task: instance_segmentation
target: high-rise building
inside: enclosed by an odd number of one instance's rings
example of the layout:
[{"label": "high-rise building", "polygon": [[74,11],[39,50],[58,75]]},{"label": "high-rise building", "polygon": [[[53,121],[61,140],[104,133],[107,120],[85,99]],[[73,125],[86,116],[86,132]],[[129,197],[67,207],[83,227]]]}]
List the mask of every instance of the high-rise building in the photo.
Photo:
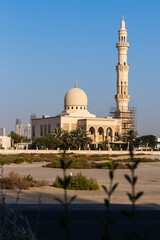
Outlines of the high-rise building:
[{"label": "high-rise building", "polygon": [[24,131],[24,135],[27,139],[31,139],[31,124],[27,124]]},{"label": "high-rise building", "polygon": [[20,125],[21,124],[21,120],[22,119],[18,118],[16,120],[16,125]]},{"label": "high-rise building", "polygon": [[30,117],[30,120],[34,119],[38,118],[37,117],[36,113],[32,113]]},{"label": "high-rise building", "polygon": [[5,128],[1,128],[0,131],[0,136],[5,136]]},{"label": "high-rise building", "polygon": [[15,133],[19,135],[24,136],[24,128],[22,122],[21,124],[21,120],[22,119],[18,118],[16,120]]}]

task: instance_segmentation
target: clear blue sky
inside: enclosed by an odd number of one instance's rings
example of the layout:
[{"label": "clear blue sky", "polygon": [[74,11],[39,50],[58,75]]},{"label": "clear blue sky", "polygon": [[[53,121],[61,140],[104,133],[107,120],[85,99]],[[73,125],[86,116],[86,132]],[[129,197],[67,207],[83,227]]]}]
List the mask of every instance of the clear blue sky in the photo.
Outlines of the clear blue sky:
[{"label": "clear blue sky", "polygon": [[78,78],[78,86],[84,90],[88,97],[88,107],[89,111],[101,117],[107,116],[111,105],[115,104],[114,97],[116,90],[116,75],[115,66],[117,63],[117,50],[115,46],[118,39],[118,31],[120,27],[121,16],[124,15],[128,32],[128,39],[130,46],[128,53],[128,62],[130,66],[129,77],[129,81],[130,105],[137,107],[137,126],[139,134],[154,134],[160,137],[160,63],[159,59],[160,55],[160,0],[149,1],[145,0],[123,1],[116,0],[111,1],[103,0],[29,0],[25,1],[19,0],[6,0],[0,2],[0,94],[1,98],[0,111],[0,127],[6,127],[8,133],[15,128],[15,119],[19,116],[24,124],[28,123],[31,112],[36,112],[38,116],[46,114],[53,116],[59,113],[63,110],[63,101],[65,93],[74,86],[74,80]]}]

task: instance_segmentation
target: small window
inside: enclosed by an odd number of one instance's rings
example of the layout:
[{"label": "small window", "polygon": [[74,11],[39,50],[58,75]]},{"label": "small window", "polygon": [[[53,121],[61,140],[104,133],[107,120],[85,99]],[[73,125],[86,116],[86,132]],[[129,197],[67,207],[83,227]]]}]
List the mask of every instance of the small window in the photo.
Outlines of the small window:
[{"label": "small window", "polygon": [[73,107],[72,108],[73,110]]},{"label": "small window", "polygon": [[82,109],[82,107],[79,108]]},{"label": "small window", "polygon": [[43,125],[40,125],[40,136],[43,136]]},{"label": "small window", "polygon": [[47,133],[47,124],[45,124],[44,127],[44,135],[48,134]]},{"label": "small window", "polygon": [[84,109],[85,111],[85,106]]},{"label": "small window", "polygon": [[51,131],[51,124],[48,124],[48,133],[52,132]]},{"label": "small window", "polygon": [[78,107],[75,108],[78,109]]},{"label": "small window", "polygon": [[68,108],[69,110],[69,107]]},{"label": "small window", "polygon": [[35,126],[33,124],[32,129],[32,136],[34,139],[35,135]]}]

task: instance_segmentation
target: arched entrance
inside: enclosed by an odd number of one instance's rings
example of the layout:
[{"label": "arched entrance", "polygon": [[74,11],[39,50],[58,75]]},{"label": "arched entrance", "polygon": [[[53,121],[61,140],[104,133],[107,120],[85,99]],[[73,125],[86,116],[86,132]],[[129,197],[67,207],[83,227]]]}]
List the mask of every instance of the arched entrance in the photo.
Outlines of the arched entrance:
[{"label": "arched entrance", "polygon": [[99,127],[98,130],[98,142],[100,142],[104,141],[104,131],[102,127]]},{"label": "arched entrance", "polygon": [[107,142],[112,142],[112,130],[109,126],[109,128],[107,128],[106,133],[106,138],[108,139],[105,139],[109,141]]}]

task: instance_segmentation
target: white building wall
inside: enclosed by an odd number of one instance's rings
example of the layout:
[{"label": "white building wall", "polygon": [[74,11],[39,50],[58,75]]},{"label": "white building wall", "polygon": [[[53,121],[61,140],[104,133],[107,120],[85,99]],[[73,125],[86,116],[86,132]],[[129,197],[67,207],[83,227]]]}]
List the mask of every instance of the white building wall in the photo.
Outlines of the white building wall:
[{"label": "white building wall", "polygon": [[5,136],[0,136],[0,148],[3,149],[9,149],[11,146],[11,137]]}]

